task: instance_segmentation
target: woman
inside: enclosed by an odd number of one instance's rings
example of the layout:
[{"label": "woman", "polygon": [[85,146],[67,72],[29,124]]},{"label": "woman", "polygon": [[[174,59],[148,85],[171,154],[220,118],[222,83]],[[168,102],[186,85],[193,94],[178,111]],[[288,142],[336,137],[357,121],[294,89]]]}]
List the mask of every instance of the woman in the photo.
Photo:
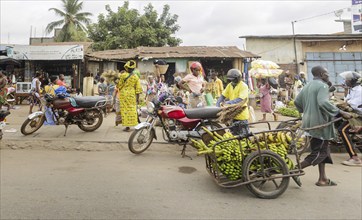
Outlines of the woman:
[{"label": "woman", "polygon": [[204,104],[202,95],[205,89],[206,84],[203,77],[201,73],[202,67],[200,63],[198,62],[193,62],[190,67],[191,74],[186,75],[182,80],[178,83],[179,87],[189,92],[190,93],[189,100],[190,109],[191,108],[201,107],[205,105]]},{"label": "woman", "polygon": [[129,132],[131,126],[134,126],[138,124],[138,119],[137,106],[139,102],[139,95],[143,92],[140,81],[139,77],[133,72],[136,67],[136,62],[132,60],[126,63],[124,67],[126,71],[125,73],[121,74],[117,87],[119,92],[120,100],[121,111],[122,125],[126,127],[123,131]]},{"label": "woman", "polygon": [[0,71],[0,110],[1,110],[3,105],[7,105],[7,87],[6,89],[7,82],[8,82],[6,77],[2,71]]},{"label": "woman", "polygon": [[153,100],[153,99],[157,94],[157,85],[155,81],[153,76],[148,76],[147,88],[146,95],[146,103],[147,103]]},{"label": "woman", "polygon": [[260,120],[258,121],[266,121],[266,114],[269,113],[273,114],[275,122],[276,120],[277,122],[277,115],[273,112],[272,107],[272,98],[270,94],[270,86],[266,79],[264,78],[262,78],[258,86],[259,87],[260,101],[261,111],[263,114],[263,118]]}]

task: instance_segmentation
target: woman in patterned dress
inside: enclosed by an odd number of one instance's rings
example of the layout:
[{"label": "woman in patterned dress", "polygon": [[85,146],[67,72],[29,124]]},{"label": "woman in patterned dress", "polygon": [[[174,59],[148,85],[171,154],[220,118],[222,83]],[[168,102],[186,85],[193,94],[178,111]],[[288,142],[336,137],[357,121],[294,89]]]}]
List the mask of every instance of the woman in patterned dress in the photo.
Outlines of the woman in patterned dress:
[{"label": "woman in patterned dress", "polygon": [[134,126],[138,124],[138,120],[137,105],[139,102],[139,95],[143,92],[140,81],[139,77],[133,72],[136,67],[136,62],[130,59],[125,65],[126,72],[122,73],[120,77],[119,82],[117,86],[119,92],[121,111],[122,125],[125,126],[124,131],[129,132],[131,126]]}]

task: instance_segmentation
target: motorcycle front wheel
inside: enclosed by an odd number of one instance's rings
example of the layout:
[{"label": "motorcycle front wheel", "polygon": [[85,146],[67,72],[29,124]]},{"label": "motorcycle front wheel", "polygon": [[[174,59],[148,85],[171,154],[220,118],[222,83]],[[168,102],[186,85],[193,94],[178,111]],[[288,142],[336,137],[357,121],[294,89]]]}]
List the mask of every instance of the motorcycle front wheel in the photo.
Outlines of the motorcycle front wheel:
[{"label": "motorcycle front wheel", "polygon": [[146,128],[148,127],[143,127],[143,128],[136,130],[133,131],[129,139],[128,144],[129,149],[132,153],[136,154],[140,154],[148,149],[152,142],[153,142],[154,136],[154,130],[150,129]]},{"label": "motorcycle front wheel", "polygon": [[94,131],[99,128],[102,124],[103,120],[103,116],[101,111],[98,111],[94,110],[92,111],[88,111],[84,113],[85,115],[82,121],[78,123],[78,127],[82,130],[86,132],[90,132]]},{"label": "motorcycle front wheel", "polygon": [[45,120],[45,115],[40,115],[32,119],[27,118],[24,122],[21,127],[21,133],[24,135],[29,135],[37,131],[43,124]]}]

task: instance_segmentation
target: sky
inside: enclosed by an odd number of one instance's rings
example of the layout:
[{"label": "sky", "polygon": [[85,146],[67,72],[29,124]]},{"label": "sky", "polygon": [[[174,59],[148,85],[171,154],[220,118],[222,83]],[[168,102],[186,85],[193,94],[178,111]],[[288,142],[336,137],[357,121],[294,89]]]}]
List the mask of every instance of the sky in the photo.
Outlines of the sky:
[{"label": "sky", "polygon": [[[154,1],[130,0],[130,8],[136,9],[143,14],[143,8],[150,2],[160,15],[165,4],[170,5],[170,13],[178,15],[178,23],[182,28],[174,35],[183,40],[182,46],[236,46],[241,49],[245,49],[244,41],[238,37],[248,35],[292,35],[292,21],[294,21],[295,34],[329,34],[343,31],[343,23],[334,21],[338,18],[333,12],[344,8],[341,19],[351,19],[351,12],[347,10],[351,5],[352,0],[292,0],[288,1],[282,0],[277,1],[267,0],[204,1],[190,0]],[[0,44],[28,44],[31,32],[33,37],[51,37],[54,33],[45,35],[44,30],[48,23],[60,19],[48,8],[61,8],[61,0],[0,0]],[[83,11],[92,13],[92,22],[97,22],[97,16],[101,13],[106,14],[105,5],[109,4],[113,11],[116,11],[118,6],[122,6],[124,1],[83,0]]]}]

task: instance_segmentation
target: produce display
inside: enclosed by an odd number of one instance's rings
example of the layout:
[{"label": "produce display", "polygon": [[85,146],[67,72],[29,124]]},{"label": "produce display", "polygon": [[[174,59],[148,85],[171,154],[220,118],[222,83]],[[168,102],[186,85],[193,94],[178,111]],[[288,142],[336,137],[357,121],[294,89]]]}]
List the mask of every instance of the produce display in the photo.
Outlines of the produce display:
[{"label": "produce display", "polygon": [[284,70],[278,69],[281,67],[275,63],[271,61],[260,60],[256,60],[252,62],[251,63],[251,69],[249,70],[249,74],[254,77],[257,78],[263,78],[276,77],[280,75],[283,71]]},{"label": "produce display", "polygon": [[286,116],[298,118],[300,117],[300,113],[299,112],[296,108],[286,107],[278,107],[280,108],[276,109],[276,112],[282,114],[280,115]]},{"label": "produce display", "polygon": [[[198,155],[210,154],[214,154],[216,158],[216,162],[213,166],[217,167],[228,179],[233,180],[241,179],[242,175],[242,161],[251,153],[258,150],[258,141],[261,150],[268,149],[278,154],[282,158],[284,159],[289,169],[293,169],[294,165],[292,160],[288,156],[289,147],[292,141],[292,137],[290,132],[279,131],[277,132],[265,132],[265,137],[262,133],[248,138],[238,139],[233,136],[230,132],[227,132],[222,135],[216,132],[209,131],[207,128],[203,128],[208,134],[211,139],[207,144],[202,140],[195,140],[191,139],[193,145],[198,151]],[[297,143],[297,147],[302,145],[304,143],[304,139],[300,138]],[[217,144],[216,143],[221,141],[225,141]],[[215,146],[213,151],[214,144]]]}]

